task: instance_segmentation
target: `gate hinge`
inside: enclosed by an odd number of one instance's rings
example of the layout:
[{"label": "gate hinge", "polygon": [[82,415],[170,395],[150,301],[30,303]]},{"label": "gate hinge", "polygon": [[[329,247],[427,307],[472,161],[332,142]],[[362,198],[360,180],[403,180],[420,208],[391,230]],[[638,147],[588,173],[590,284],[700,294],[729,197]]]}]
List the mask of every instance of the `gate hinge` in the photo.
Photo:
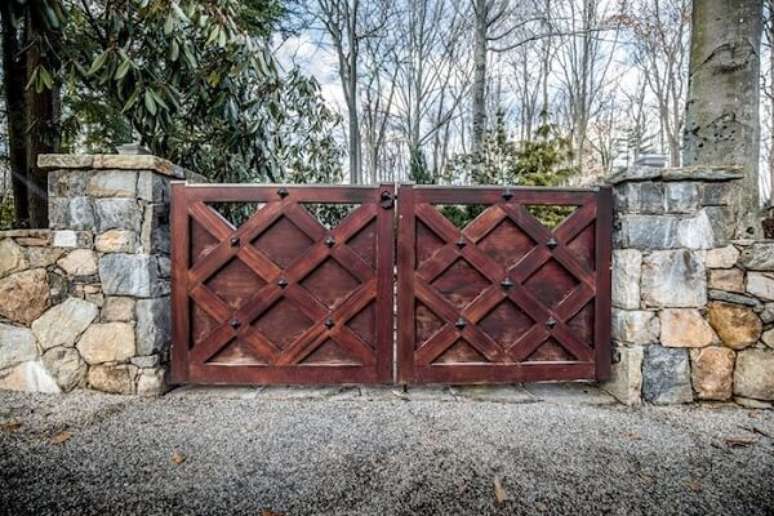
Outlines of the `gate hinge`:
[{"label": "gate hinge", "polygon": [[393,208],[394,201],[393,196],[390,192],[386,191],[382,191],[380,196],[381,200],[380,204],[383,209],[389,209]]}]

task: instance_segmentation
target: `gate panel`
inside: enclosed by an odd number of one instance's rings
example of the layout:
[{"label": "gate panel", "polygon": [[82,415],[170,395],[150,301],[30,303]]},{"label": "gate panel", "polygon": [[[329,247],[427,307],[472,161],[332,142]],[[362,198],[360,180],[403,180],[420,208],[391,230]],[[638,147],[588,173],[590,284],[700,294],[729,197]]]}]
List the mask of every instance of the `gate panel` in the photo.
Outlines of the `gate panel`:
[{"label": "gate panel", "polygon": [[[590,191],[484,188],[417,187],[401,187],[399,194],[398,281],[398,375],[401,383],[470,383],[589,379],[605,379],[609,374],[610,350],[610,275],[612,206],[609,188]],[[445,216],[438,205],[460,211],[459,205],[475,205],[482,212],[461,229]],[[529,209],[551,214],[549,206],[574,207],[574,211],[552,230],[539,222]]]},{"label": "gate panel", "polygon": [[[172,251],[173,338],[171,375],[175,383],[371,383],[392,381],[393,184],[376,187],[319,187],[311,186],[191,185],[173,184],[172,207],[173,240]],[[257,210],[237,228],[217,210],[226,203],[251,203]],[[330,229],[320,221],[334,219],[336,213],[349,208],[353,210]]]}]

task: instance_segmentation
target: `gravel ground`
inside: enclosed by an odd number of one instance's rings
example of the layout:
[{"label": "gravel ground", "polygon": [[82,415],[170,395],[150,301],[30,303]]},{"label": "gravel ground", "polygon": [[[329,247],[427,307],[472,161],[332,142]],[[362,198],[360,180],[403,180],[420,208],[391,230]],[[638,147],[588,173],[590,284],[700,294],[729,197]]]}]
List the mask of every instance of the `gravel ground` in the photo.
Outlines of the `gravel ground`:
[{"label": "gravel ground", "polygon": [[268,394],[253,390],[181,391],[153,400],[79,392],[63,396],[0,393],[0,513],[141,514],[271,514],[534,514],[538,513],[679,514],[774,514],[774,412],[714,406],[627,409],[592,397],[588,403],[572,395],[554,397],[473,392],[436,394],[421,390],[406,395],[388,390],[318,392],[287,389]]}]

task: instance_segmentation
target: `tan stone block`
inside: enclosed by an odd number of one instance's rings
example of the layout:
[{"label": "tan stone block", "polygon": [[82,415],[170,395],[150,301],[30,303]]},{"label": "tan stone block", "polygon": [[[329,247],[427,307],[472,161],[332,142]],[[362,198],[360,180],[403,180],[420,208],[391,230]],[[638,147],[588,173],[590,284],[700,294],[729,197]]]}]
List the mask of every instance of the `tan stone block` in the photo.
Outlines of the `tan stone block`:
[{"label": "tan stone block", "polygon": [[99,235],[95,239],[95,249],[100,252],[107,253],[136,253],[139,245],[139,238],[135,232],[128,230],[113,229]]},{"label": "tan stone block", "polygon": [[91,324],[84,333],[76,346],[86,362],[91,365],[109,362],[120,362],[125,361],[135,355],[135,339],[133,325],[121,322]]},{"label": "tan stone block", "polygon": [[660,339],[662,345],[669,347],[702,347],[720,342],[712,328],[697,309],[664,309],[659,314],[661,330]]},{"label": "tan stone block", "polygon": [[737,356],[736,368],[734,374],[734,393],[738,396],[767,401],[774,401],[774,352],[756,349],[741,351]]},{"label": "tan stone block", "polygon": [[11,238],[0,240],[0,277],[8,274],[26,269],[29,265],[24,253],[24,249]]},{"label": "tan stone block", "polygon": [[710,271],[709,284],[709,288],[714,289],[740,293],[744,293],[745,289],[744,284],[744,274],[741,270],[734,268],[730,269],[716,269]]},{"label": "tan stone block", "polygon": [[752,309],[744,306],[720,302],[714,302],[709,305],[708,316],[709,323],[717,333],[724,345],[736,350],[741,350],[757,342],[762,333],[762,322]]},{"label": "tan stone block", "polygon": [[730,268],[734,266],[739,258],[740,254],[738,250],[732,245],[726,246],[727,247],[712,249],[707,251],[706,260],[706,266],[709,268]]},{"label": "tan stone block", "polygon": [[29,262],[29,266],[32,268],[36,268],[40,267],[45,268],[53,264],[64,254],[64,250],[55,248],[45,247],[32,247],[27,249],[27,258]]},{"label": "tan stone block", "polygon": [[97,256],[93,251],[86,249],[77,249],[70,252],[64,257],[57,261],[57,265],[63,269],[68,275],[75,276],[87,276],[97,274],[98,269]]},{"label": "tan stone block", "polygon": [[106,297],[102,312],[102,319],[105,321],[130,321],[134,319],[135,299],[128,297]]},{"label": "tan stone block", "polygon": [[733,377],[735,354],[733,350],[724,347],[713,346],[700,349],[692,349],[690,353],[692,368],[692,383],[698,398],[706,400],[726,400],[731,398],[732,394]]},{"label": "tan stone block", "polygon": [[88,372],[87,379],[89,386],[93,389],[109,393],[126,394],[133,394],[135,391],[135,377],[137,373],[137,367],[130,365],[100,365],[91,367]]},{"label": "tan stone block", "polygon": [[0,316],[12,321],[29,324],[40,316],[46,309],[49,298],[49,290],[47,273],[44,269],[38,268],[12,274],[0,280]]}]

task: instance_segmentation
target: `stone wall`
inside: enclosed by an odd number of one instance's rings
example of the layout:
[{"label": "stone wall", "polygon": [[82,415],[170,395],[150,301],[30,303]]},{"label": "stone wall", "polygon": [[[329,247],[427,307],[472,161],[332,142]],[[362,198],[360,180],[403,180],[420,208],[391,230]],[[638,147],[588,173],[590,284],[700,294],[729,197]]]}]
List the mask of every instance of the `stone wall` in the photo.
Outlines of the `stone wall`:
[{"label": "stone wall", "polygon": [[727,201],[739,185],[739,170],[718,168],[664,169],[635,168],[612,178],[616,211],[613,263],[613,317],[614,361],[611,381],[605,384],[606,389],[624,403],[637,404],[645,401],[657,404],[680,403],[703,400],[734,401],[746,406],[769,407],[774,393],[774,242],[728,241],[735,225]]},{"label": "stone wall", "polygon": [[70,156],[42,155],[38,163],[49,170],[50,230],[19,230],[0,232],[0,388],[19,390],[57,392],[83,387],[114,393],[158,394],[164,391],[170,339],[169,180],[184,177],[183,170],[154,156]]}]

